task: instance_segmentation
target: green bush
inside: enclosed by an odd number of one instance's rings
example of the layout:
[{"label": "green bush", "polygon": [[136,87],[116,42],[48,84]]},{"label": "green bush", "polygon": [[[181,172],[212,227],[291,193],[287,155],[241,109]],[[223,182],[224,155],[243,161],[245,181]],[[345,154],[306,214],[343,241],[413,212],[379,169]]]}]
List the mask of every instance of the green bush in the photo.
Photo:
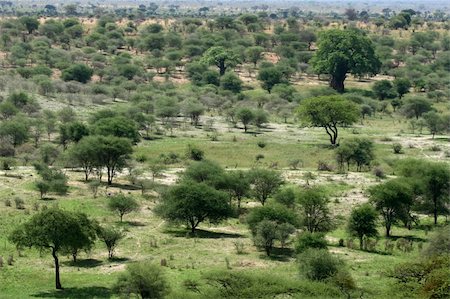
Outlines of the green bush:
[{"label": "green bush", "polygon": [[309,248],[299,255],[298,259],[300,267],[300,274],[306,278],[312,280],[323,281],[334,276],[342,265],[342,262],[335,257],[330,254],[327,250],[321,249]]},{"label": "green bush", "polygon": [[327,247],[327,243],[325,239],[325,237],[323,233],[315,233],[305,232],[301,234],[300,234],[297,239],[296,241],[295,248],[296,253],[301,253],[305,251],[310,248],[321,249],[326,249]]},{"label": "green bush", "polygon": [[224,270],[220,271],[208,272],[203,275],[203,279],[205,279],[207,287],[200,289],[204,298],[282,298],[286,297],[299,298],[339,298],[341,293],[332,285],[320,282],[306,281],[283,276],[275,275],[273,273],[264,271],[236,271]]},{"label": "green bush", "polygon": [[143,298],[164,298],[169,293],[170,289],[161,267],[149,262],[140,262],[127,265],[126,272],[120,275],[113,289],[118,294],[129,298],[132,295],[137,295]]}]

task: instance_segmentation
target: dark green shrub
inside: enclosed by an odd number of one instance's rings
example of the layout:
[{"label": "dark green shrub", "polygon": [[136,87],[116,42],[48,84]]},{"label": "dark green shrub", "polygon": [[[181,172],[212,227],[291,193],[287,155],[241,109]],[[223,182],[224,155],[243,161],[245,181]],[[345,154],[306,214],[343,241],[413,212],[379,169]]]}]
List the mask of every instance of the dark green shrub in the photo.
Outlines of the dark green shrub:
[{"label": "dark green shrub", "polygon": [[162,268],[149,262],[140,262],[127,265],[126,272],[120,275],[113,289],[118,294],[129,298],[132,295],[137,295],[141,298],[164,298],[169,293],[170,289]]},{"label": "dark green shrub", "polygon": [[323,249],[309,248],[299,255],[298,259],[300,267],[300,274],[310,280],[315,280],[322,281],[332,277],[337,273],[339,268],[342,266],[342,262],[335,257],[330,254],[327,250]]},{"label": "dark green shrub", "polygon": [[305,251],[310,248],[321,249],[326,249],[327,247],[327,243],[325,239],[325,237],[323,233],[315,233],[305,232],[301,234],[300,234],[297,239],[296,241],[295,248],[296,253],[301,253]]}]

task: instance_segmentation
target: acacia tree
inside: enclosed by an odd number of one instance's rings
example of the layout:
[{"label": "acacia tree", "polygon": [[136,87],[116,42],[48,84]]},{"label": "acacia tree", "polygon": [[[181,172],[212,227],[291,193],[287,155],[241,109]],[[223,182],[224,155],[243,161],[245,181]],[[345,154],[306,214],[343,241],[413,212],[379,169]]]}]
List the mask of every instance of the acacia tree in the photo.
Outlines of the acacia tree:
[{"label": "acacia tree", "polygon": [[155,211],[165,219],[175,222],[185,222],[193,234],[200,223],[207,220],[212,223],[217,223],[231,216],[232,210],[228,202],[228,197],[226,193],[217,190],[204,183],[199,183],[186,181],[173,187],[164,195],[162,201]]},{"label": "acacia tree", "polygon": [[309,189],[306,189],[301,192],[298,200],[301,206],[302,214],[302,219],[303,225],[306,229],[308,231],[312,233],[319,232],[326,232],[331,228],[332,222],[329,209],[328,204],[330,200],[323,190],[319,188],[313,188]]},{"label": "acacia tree", "polygon": [[255,196],[261,203],[264,206],[268,198],[277,191],[284,181],[279,173],[273,170],[257,168],[250,172],[250,181],[252,185],[252,190]]},{"label": "acacia tree", "polygon": [[415,206],[419,211],[433,214],[434,224],[437,224],[439,214],[448,213],[449,209],[448,206],[450,202],[449,191],[450,193],[450,169],[446,163],[431,162],[413,159],[407,159],[400,162],[399,170],[400,174],[407,178],[409,181],[413,182],[420,197],[420,202]]},{"label": "acacia tree", "polygon": [[247,108],[242,108],[236,112],[236,118],[240,120],[244,126],[244,131],[247,132],[248,128],[248,126],[252,121],[255,117],[253,111]]},{"label": "acacia tree", "polygon": [[75,248],[82,248],[91,244],[92,238],[86,237],[84,225],[91,225],[91,222],[82,214],[70,212],[54,208],[49,208],[34,215],[26,222],[22,224],[13,231],[9,237],[12,243],[16,244],[17,247],[35,247],[42,251],[50,250],[54,260],[55,272],[55,281],[56,289],[62,289],[60,278],[60,271],[58,254],[62,251]]},{"label": "acacia tree", "polygon": [[380,213],[383,218],[384,225],[386,230],[386,237],[390,237],[391,227],[394,224],[404,216],[404,211],[409,209],[408,207],[412,205],[413,201],[413,192],[410,185],[402,179],[394,179],[382,184],[374,186],[369,189],[371,203],[373,202],[376,210]]},{"label": "acacia tree", "polygon": [[377,235],[376,222],[377,218],[377,214],[375,210],[370,204],[364,204],[360,206],[353,209],[349,219],[347,228],[350,235],[358,237],[360,244],[360,249],[363,250],[363,237],[373,237]]},{"label": "acacia tree", "polygon": [[367,74],[374,75],[378,72],[381,66],[381,62],[375,54],[374,47],[370,39],[361,32],[354,29],[338,30],[340,29],[331,29],[323,32],[319,34],[318,49],[312,59],[311,62],[315,71],[319,74],[327,74],[331,77],[329,83],[332,88],[341,93],[344,92],[344,82],[348,73],[358,76],[362,76]]},{"label": "acacia tree", "polygon": [[226,49],[221,46],[216,46],[208,49],[204,54],[202,61],[210,65],[214,65],[219,68],[219,72],[220,76],[224,75],[227,69],[235,66],[239,62],[239,58],[233,51]]},{"label": "acacia tree", "polygon": [[123,194],[118,194],[116,195],[111,197],[108,202],[108,208],[112,211],[114,211],[118,213],[120,217],[120,222],[122,222],[123,216],[126,214],[139,210],[139,205],[137,201],[132,197],[130,196],[126,196]]},{"label": "acacia tree", "polygon": [[299,108],[298,112],[300,116],[305,122],[317,127],[321,127],[325,128],[326,132],[329,136],[332,145],[336,145],[338,136],[338,126],[348,126],[357,121],[360,113],[358,106],[354,103],[340,96],[323,96],[303,100]]}]

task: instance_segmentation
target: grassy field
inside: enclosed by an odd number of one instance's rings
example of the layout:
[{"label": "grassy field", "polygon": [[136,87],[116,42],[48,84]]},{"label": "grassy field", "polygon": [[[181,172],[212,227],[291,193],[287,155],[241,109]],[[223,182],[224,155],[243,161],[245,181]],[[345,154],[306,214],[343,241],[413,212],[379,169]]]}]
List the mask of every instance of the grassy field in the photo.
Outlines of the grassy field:
[{"label": "grassy field", "polygon": [[[82,181],[82,173],[70,170],[65,170],[70,179],[70,191],[66,197],[52,196],[52,200],[41,201],[32,186],[36,176],[31,166],[21,166],[2,175],[0,197],[0,254],[3,258],[5,266],[0,270],[0,298],[105,298],[114,297],[110,289],[127,263],[133,261],[152,260],[158,264],[163,258],[168,262],[167,275],[171,284],[173,298],[203,296],[186,290],[183,283],[186,279],[199,281],[200,288],[207,288],[203,278],[211,270],[243,271],[274,275],[286,279],[300,279],[292,248],[270,258],[255,249],[243,218],[229,220],[218,226],[203,224],[196,237],[189,237],[183,227],[171,227],[151,212],[155,206],[155,197],[151,195],[141,196],[139,191],[126,180],[126,172],[122,173],[115,185],[109,188],[101,187],[100,196],[94,199],[87,186]],[[175,137],[163,136],[142,142],[136,147],[135,156],[145,155],[150,160],[173,151],[180,157],[180,162],[169,167],[163,177],[157,179],[161,183],[170,184],[175,181],[177,172],[185,166],[184,156],[188,145],[199,147],[205,151],[206,158],[216,161],[227,169],[252,167],[256,165],[271,166],[280,170],[292,185],[305,185],[303,174],[307,171],[313,172],[316,177],[309,183],[324,186],[333,198],[331,208],[336,219],[336,228],[327,235],[332,253],[349,262],[351,273],[356,281],[359,293],[363,293],[365,298],[388,298],[394,282],[385,275],[395,264],[415,259],[420,255],[417,245],[411,253],[403,253],[396,250],[391,254],[384,254],[384,238],[377,245],[378,254],[337,246],[339,238],[346,239],[345,218],[352,206],[367,200],[364,190],[380,181],[371,172],[338,174],[334,172],[317,172],[318,160],[333,162],[333,150],[327,144],[327,136],[322,130],[313,128],[302,128],[297,124],[272,123],[266,128],[246,134],[240,129],[231,127],[217,117],[213,132],[181,125],[174,132]],[[51,256],[46,252],[41,253],[33,249],[21,251],[21,257],[6,238],[13,228],[43,206],[57,205],[64,209],[84,212],[104,224],[118,224],[127,231],[126,237],[118,246],[115,260],[108,260],[106,249],[99,241],[89,254],[82,254],[78,263],[73,264],[68,256],[62,258],[61,278],[65,291],[53,291],[53,269]],[[376,142],[376,164],[391,175],[393,161],[410,156],[436,160],[450,160],[444,154],[450,147],[443,135],[432,140],[430,136],[417,136],[410,133],[406,123],[390,117],[366,119],[365,125],[341,130],[341,140],[355,136],[369,137]],[[119,217],[106,209],[106,192],[120,192],[132,193],[142,202],[140,211],[125,216],[123,223],[118,223]],[[396,226],[392,231],[395,237],[408,237],[424,243],[429,236],[422,230],[414,229],[410,231]],[[404,145],[404,153],[398,156],[393,153],[392,144],[397,142]],[[18,197],[25,201],[25,209],[15,209],[13,200]],[[300,159],[300,168],[296,170],[289,169],[289,161]],[[240,255],[236,251],[236,242],[243,244],[245,253]],[[11,254],[14,259],[13,265],[6,265],[6,260]],[[431,151],[431,145],[439,145],[441,151]],[[336,293],[327,296],[325,290],[322,296],[331,298],[336,297]],[[137,166],[148,171],[146,162]],[[5,206],[7,198],[12,202],[12,206]],[[262,159],[256,162],[256,155],[264,155]],[[258,147],[258,142],[266,143],[264,148]],[[256,204],[250,201],[244,204],[252,207]],[[142,176],[151,176],[147,171]],[[309,297],[305,292],[301,298]]]}]

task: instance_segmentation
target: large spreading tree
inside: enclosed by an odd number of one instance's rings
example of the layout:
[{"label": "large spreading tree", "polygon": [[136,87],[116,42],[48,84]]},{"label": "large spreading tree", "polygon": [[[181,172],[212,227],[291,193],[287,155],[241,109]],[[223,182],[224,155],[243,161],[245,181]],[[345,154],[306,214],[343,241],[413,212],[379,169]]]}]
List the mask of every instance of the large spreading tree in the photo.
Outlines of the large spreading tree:
[{"label": "large spreading tree", "polygon": [[350,73],[356,76],[373,75],[377,74],[382,64],[375,53],[374,47],[370,39],[360,31],[353,29],[340,30],[338,29],[333,29],[322,32],[319,36],[318,49],[311,60],[314,70],[319,74],[326,74],[330,76],[330,87],[341,93],[344,92],[344,82],[348,73]]},{"label": "large spreading tree", "polygon": [[62,289],[60,278],[59,253],[76,250],[91,245],[95,235],[94,229],[87,229],[88,226],[94,228],[96,225],[83,214],[66,211],[56,208],[49,208],[34,215],[26,222],[22,224],[13,231],[9,238],[18,247],[34,247],[43,252],[50,250],[54,260],[55,272],[55,281],[56,289]]},{"label": "large spreading tree", "polygon": [[208,220],[211,223],[216,223],[231,216],[232,210],[229,204],[228,197],[226,193],[215,189],[204,183],[199,183],[191,181],[186,181],[173,187],[164,195],[161,203],[156,210],[164,219],[175,222],[186,223],[193,234],[200,223]]},{"label": "large spreading tree", "polygon": [[335,96],[324,96],[307,99],[302,102],[299,108],[299,114],[303,121],[313,126],[326,128],[325,129],[329,137],[332,145],[336,145],[338,136],[338,126],[348,126],[357,121],[360,113],[359,107],[354,103],[340,96]]}]

